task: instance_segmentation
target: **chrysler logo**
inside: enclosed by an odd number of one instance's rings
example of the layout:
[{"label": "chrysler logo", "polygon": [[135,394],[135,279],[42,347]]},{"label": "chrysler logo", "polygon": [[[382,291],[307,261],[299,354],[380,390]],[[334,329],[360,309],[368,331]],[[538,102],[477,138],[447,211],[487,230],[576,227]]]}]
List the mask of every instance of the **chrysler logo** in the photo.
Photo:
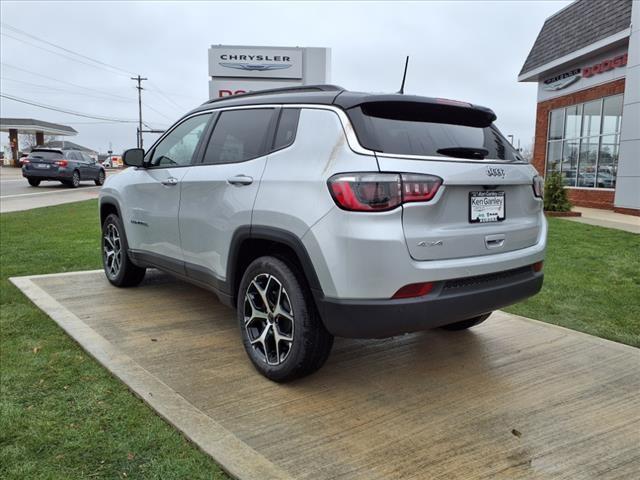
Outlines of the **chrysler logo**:
[{"label": "chrysler logo", "polygon": [[555,91],[563,89],[576,82],[581,78],[581,69],[578,68],[555,76],[544,81],[543,89],[549,91]]},{"label": "chrysler logo", "polygon": [[286,69],[290,68],[293,64],[255,64],[245,63],[223,62],[219,62],[219,66],[220,65],[224,67],[248,71],[269,71]]}]

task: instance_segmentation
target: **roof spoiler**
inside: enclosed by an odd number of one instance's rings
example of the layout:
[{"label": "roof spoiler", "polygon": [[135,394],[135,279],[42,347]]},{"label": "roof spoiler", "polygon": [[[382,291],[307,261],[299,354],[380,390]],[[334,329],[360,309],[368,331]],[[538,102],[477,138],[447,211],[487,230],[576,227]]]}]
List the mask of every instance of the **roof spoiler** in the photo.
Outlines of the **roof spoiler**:
[{"label": "roof spoiler", "polygon": [[488,108],[454,100],[392,94],[388,95],[374,95],[367,97],[350,98],[350,93],[346,92],[339,96],[337,103],[345,109],[360,107],[365,115],[376,117],[410,121],[416,121],[454,124],[482,128],[490,126],[497,118],[496,114]]}]

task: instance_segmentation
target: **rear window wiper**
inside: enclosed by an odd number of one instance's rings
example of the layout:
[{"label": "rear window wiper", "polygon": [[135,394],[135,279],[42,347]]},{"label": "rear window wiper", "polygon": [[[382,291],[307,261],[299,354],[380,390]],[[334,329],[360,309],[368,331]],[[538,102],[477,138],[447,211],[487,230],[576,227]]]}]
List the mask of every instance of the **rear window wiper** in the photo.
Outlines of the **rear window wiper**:
[{"label": "rear window wiper", "polygon": [[444,155],[451,156],[457,158],[461,158],[474,159],[481,160],[488,156],[489,152],[488,150],[483,148],[469,147],[449,147],[447,148],[442,148],[437,150],[437,153]]}]

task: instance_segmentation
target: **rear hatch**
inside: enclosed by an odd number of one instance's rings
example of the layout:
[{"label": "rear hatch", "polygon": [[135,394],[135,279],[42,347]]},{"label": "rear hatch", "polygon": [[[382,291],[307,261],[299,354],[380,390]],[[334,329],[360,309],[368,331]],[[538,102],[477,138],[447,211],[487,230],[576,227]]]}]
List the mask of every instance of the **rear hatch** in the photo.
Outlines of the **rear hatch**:
[{"label": "rear hatch", "polygon": [[359,139],[378,152],[377,158],[380,171],[436,175],[442,179],[442,184],[435,197],[429,202],[403,204],[403,228],[409,253],[415,260],[441,260],[488,255],[512,251],[532,246],[538,242],[543,220],[541,215],[542,201],[534,195],[533,178],[536,174],[535,169],[526,163],[492,123],[495,118],[493,111],[458,102],[435,101],[417,104],[410,102],[375,104],[363,104],[351,110],[350,118],[359,117],[354,123]]},{"label": "rear hatch", "polygon": [[45,171],[50,170],[54,170],[58,168],[58,164],[54,163],[64,159],[63,153],[59,150],[51,149],[33,149],[27,158],[28,162],[25,162],[27,169],[40,170]]}]

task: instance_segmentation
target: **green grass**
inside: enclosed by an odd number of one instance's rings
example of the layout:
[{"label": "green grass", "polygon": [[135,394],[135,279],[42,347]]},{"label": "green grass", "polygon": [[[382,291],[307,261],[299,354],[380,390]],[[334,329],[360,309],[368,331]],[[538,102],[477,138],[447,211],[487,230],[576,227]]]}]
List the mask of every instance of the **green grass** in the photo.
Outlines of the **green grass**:
[{"label": "green grass", "polygon": [[13,276],[100,268],[97,201],[79,203],[0,215],[0,390],[0,479],[105,478],[219,479],[228,478],[213,461],[177,432],[91,358],[50,319],[27,300],[7,279]]},{"label": "green grass", "polygon": [[[227,478],[211,459],[187,441],[99,365],[7,281],[12,276],[101,268],[96,200],[79,203],[0,215],[0,390],[0,478],[126,478]],[[511,312],[640,347],[640,237],[629,233],[589,226],[558,219],[550,219],[549,249],[545,266],[545,285],[538,296],[507,309]]]},{"label": "green grass", "polygon": [[564,219],[550,218],[547,254],[544,267],[545,277],[543,289],[537,296],[505,310],[509,312],[540,320],[640,348],[640,235],[572,222]]}]

